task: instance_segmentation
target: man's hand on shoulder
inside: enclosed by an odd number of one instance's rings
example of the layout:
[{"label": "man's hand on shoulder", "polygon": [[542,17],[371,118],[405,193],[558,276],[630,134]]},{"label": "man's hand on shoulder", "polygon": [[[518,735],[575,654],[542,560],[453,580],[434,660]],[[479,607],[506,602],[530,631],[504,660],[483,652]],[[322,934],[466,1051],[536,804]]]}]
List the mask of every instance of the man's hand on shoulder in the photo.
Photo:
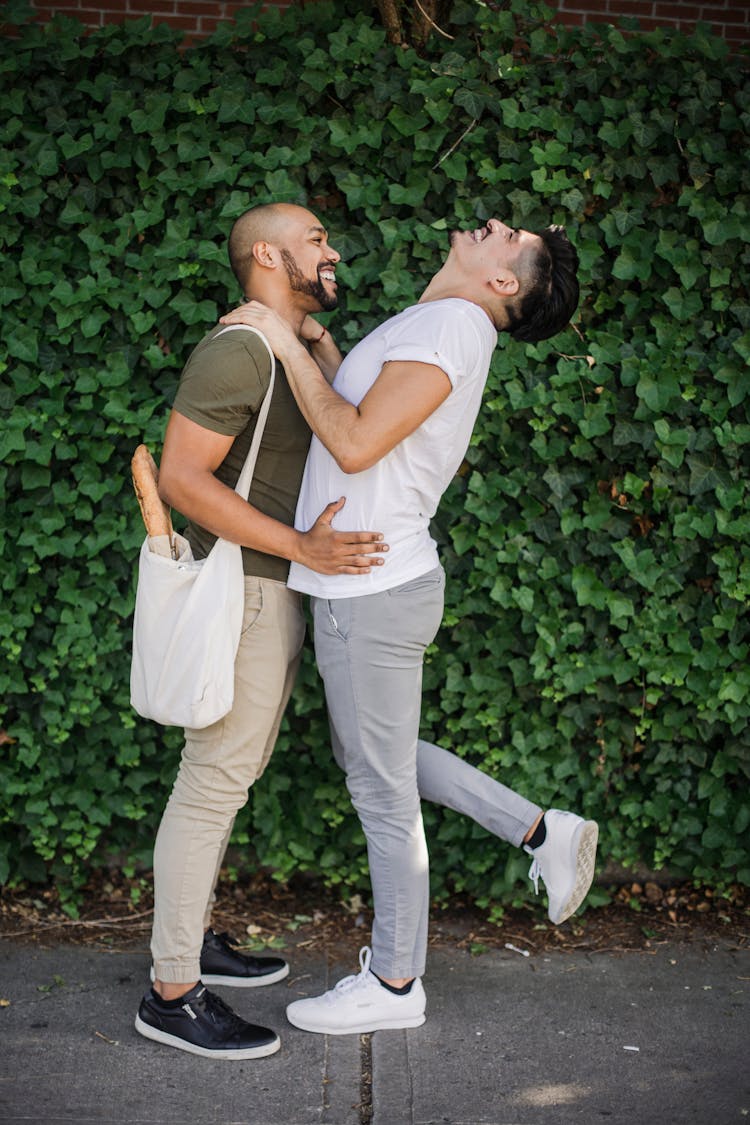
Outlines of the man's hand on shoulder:
[{"label": "man's hand on shoulder", "polygon": [[331,528],[332,520],[345,504],[346,499],[342,498],[327,505],[310,530],[299,535],[300,549],[299,557],[294,560],[319,573],[331,575],[338,574],[367,575],[373,566],[382,566],[385,560],[379,556],[389,550],[381,533],[365,531],[338,531]]},{"label": "man's hand on shoulder", "polygon": [[245,324],[255,328],[263,333],[275,355],[283,362],[286,355],[302,346],[289,322],[271,308],[257,301],[251,301],[238,307],[220,318],[220,323],[225,326]]}]

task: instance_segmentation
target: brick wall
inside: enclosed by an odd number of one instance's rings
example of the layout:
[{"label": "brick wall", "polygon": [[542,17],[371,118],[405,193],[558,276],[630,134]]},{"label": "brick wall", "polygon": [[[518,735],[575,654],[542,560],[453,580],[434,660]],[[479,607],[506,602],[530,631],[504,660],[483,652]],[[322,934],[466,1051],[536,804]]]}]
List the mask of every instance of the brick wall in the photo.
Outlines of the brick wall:
[{"label": "brick wall", "polygon": [[[220,22],[231,20],[236,11],[250,5],[228,0],[32,0],[32,7],[38,14],[39,21],[46,22],[57,14],[73,17],[91,28],[140,18],[147,14],[151,15],[154,23],[164,23],[184,31],[191,40],[211,34]],[[286,8],[301,0],[270,0],[276,7]]]},{"label": "brick wall", "polygon": [[[685,32],[692,30],[697,20],[710,24],[715,34],[724,37],[733,49],[750,43],[750,0],[557,0],[558,19],[568,24],[580,24],[595,21],[618,24],[622,17],[636,17],[644,30],[665,27]],[[35,0],[33,5],[41,21],[46,21],[58,12],[75,18],[91,27],[137,18],[150,13],[155,22],[164,22],[181,29],[191,38],[198,38],[211,33],[221,21],[230,20],[235,12],[245,5],[224,0]],[[270,0],[279,7],[314,3],[316,0]]]},{"label": "brick wall", "polygon": [[733,49],[750,44],[750,0],[558,0],[556,5],[559,20],[568,24],[581,24],[591,21],[617,24],[623,17],[637,17],[641,29],[673,28],[683,32],[690,32],[698,21],[709,24],[715,34],[725,39]]}]

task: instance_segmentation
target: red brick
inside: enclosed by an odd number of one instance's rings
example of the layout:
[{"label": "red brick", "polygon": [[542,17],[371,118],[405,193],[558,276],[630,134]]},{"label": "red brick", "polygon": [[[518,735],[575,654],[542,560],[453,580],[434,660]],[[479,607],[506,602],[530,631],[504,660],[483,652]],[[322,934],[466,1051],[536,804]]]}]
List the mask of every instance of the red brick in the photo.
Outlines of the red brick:
[{"label": "red brick", "polygon": [[704,11],[708,11],[720,14],[730,11],[747,12],[747,4],[742,0],[701,0],[701,6]]},{"label": "red brick", "polygon": [[[101,13],[103,18],[102,22],[104,26],[121,24],[135,18],[124,10],[118,11],[109,11]],[[113,0],[107,0],[107,3],[113,3]]]},{"label": "red brick", "polygon": [[91,24],[93,19],[95,27],[100,25],[100,14],[88,12],[85,16],[80,9],[71,4],[67,5],[57,5],[50,11],[49,15],[45,15],[40,11],[39,16],[46,21],[56,16],[72,18],[87,24]]},{"label": "red brick", "polygon": [[233,22],[229,18],[218,18],[201,15],[196,24],[197,30],[201,35],[207,35],[212,34],[221,23]]},{"label": "red brick", "polygon": [[661,3],[658,1],[654,4],[653,16],[658,19],[685,21],[698,21],[701,17],[701,9],[699,6],[670,3]]},{"label": "red brick", "polygon": [[217,10],[222,5],[213,4],[208,0],[196,0],[196,2],[187,3],[186,0],[176,0],[174,11],[175,15],[196,20],[204,18],[213,19],[216,23],[225,18],[224,14]]},{"label": "red brick", "polygon": [[153,23],[165,23],[172,27],[194,33],[198,32],[198,26],[196,20],[175,15],[165,16],[155,13],[152,20]]},{"label": "red brick", "polygon": [[728,9],[721,11],[710,8],[703,8],[700,18],[704,21],[708,21],[725,25],[747,25],[750,12],[738,10],[733,11]]},{"label": "red brick", "polygon": [[644,17],[649,17],[655,15],[654,10],[654,4],[648,0],[617,0],[617,3],[610,8],[610,18],[635,17],[640,19]]},{"label": "red brick", "polygon": [[209,0],[176,0],[176,14],[183,15],[200,15],[205,14],[220,19],[224,17],[226,5],[222,3],[214,3]]},{"label": "red brick", "polygon": [[128,0],[128,12],[139,15],[148,14],[158,17],[167,16],[174,17],[176,13],[173,0]]},{"label": "red brick", "polygon": [[[666,22],[662,20],[658,20],[651,17],[642,17],[637,17],[639,30],[644,32],[662,29],[674,29],[674,22],[670,21]],[[613,12],[610,16],[610,22],[612,22],[617,26],[618,22],[617,18]]]},{"label": "red brick", "polygon": [[[93,26],[105,26],[109,24],[121,23],[129,19],[135,19],[124,10],[118,11],[96,11],[92,9],[82,10],[80,18],[85,20]],[[112,0],[107,0],[108,4]]]}]

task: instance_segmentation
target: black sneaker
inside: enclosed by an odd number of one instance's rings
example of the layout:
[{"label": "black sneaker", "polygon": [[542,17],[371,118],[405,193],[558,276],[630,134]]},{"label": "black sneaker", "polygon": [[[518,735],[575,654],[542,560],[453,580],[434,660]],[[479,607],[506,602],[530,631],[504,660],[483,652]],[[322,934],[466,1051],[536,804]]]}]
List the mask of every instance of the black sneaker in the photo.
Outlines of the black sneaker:
[{"label": "black sneaker", "polygon": [[261,1058],[276,1053],[280,1047],[280,1040],[273,1030],[251,1024],[242,1019],[222,1000],[199,983],[183,996],[180,1003],[172,1007],[166,1003],[152,990],[143,997],[135,1021],[135,1029],[146,1038],[204,1057],[239,1060]]},{"label": "black sneaker", "polygon": [[272,984],[286,978],[289,973],[289,966],[281,957],[255,957],[241,953],[233,948],[233,940],[227,933],[217,934],[210,929],[205,933],[200,959],[201,981],[207,985],[220,985],[238,987],[255,987]]}]

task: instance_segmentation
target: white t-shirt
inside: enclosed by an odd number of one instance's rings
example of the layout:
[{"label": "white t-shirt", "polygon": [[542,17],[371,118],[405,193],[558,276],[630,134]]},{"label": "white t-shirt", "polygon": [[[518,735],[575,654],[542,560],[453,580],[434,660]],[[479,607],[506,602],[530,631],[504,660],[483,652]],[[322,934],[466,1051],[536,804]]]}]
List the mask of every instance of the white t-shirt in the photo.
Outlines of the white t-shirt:
[{"label": "white t-shirt", "polygon": [[463,460],[479,408],[497,335],[485,311],[464,299],[450,298],[413,305],[378,327],[353,348],[341,365],[332,386],[350,403],[359,404],[387,361],[412,361],[441,367],[451,382],[451,391],[438,408],[415,430],[372,467],[356,474],[344,474],[316,436],[312,440],[296,511],[295,528],[308,531],[328,503],[344,495],[347,501],[332,525],[341,530],[381,531],[389,547],[383,566],[374,567],[368,575],[324,575],[292,562],[287,584],[293,589],[324,598],[354,597],[386,590],[427,573],[438,565],[437,547],[429,532],[429,523],[446,488]]}]

